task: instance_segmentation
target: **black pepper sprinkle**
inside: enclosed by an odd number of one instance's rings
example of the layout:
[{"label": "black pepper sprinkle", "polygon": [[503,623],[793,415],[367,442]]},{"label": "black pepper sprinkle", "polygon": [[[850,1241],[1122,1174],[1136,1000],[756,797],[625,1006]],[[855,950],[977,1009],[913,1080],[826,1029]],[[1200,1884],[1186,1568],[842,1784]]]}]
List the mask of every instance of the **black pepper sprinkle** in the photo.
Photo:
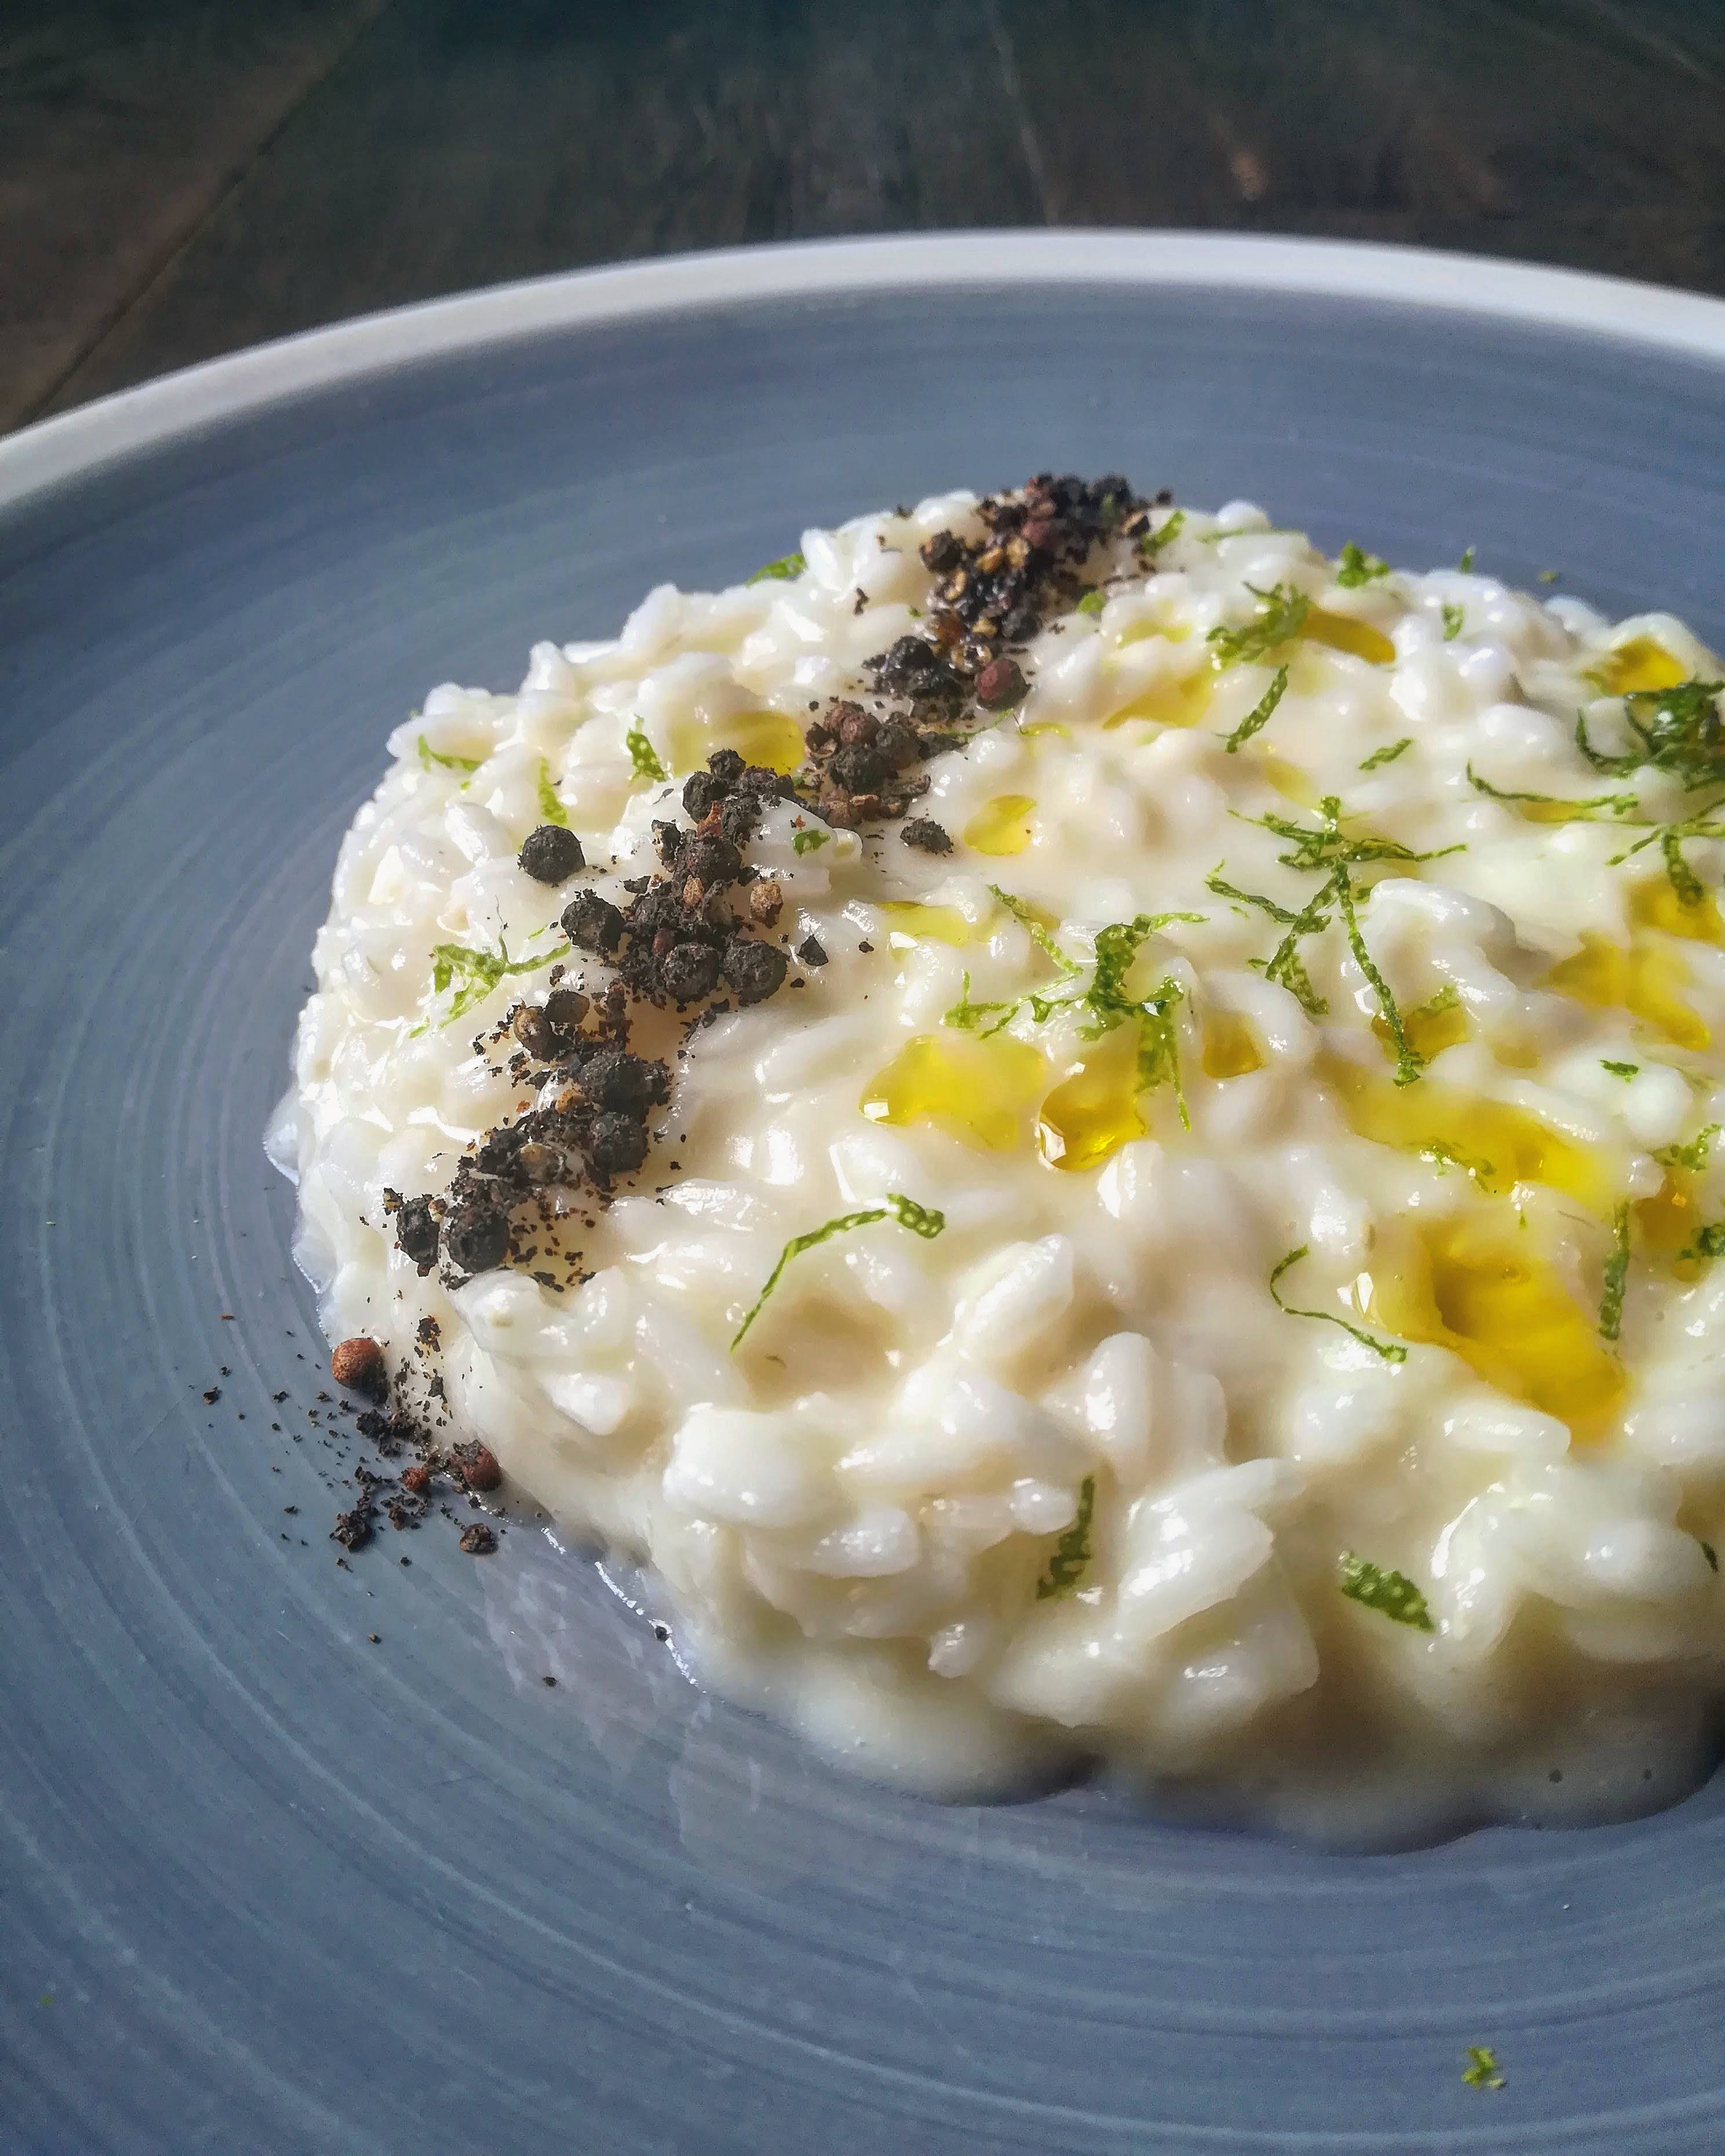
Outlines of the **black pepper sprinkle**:
[{"label": "black pepper sprinkle", "polygon": [[[809,759],[792,778],[721,749],[678,788],[686,828],[661,815],[652,833],[661,870],[624,880],[624,906],[583,890],[562,910],[561,927],[575,950],[604,962],[613,974],[601,994],[562,986],[570,968],[556,964],[544,1004],[520,1004],[474,1050],[521,1090],[515,1114],[468,1147],[445,1196],[383,1195],[401,1250],[424,1276],[443,1260],[446,1280],[512,1264],[549,1287],[578,1285],[591,1276],[561,1245],[569,1229],[594,1226],[616,1179],[644,1168],[655,1138],[651,1113],[670,1099],[670,1059],[634,1055],[629,1047],[632,1016],[644,1005],[685,1012],[684,1040],[728,1012],[807,983],[791,975],[786,950],[768,939],[785,905],[783,886],[747,858],[765,811],[778,799],[796,803],[795,829],[855,829],[901,820],[903,843],[932,855],[951,852],[953,841],[938,823],[909,810],[930,786],[919,767],[967,742],[991,715],[1016,707],[1029,685],[1012,652],[1096,583],[1092,549],[1142,516],[1147,505],[1118,477],[1090,481],[1046,475],[978,505],[978,538],[936,533],[921,550],[939,586],[917,629],[866,662],[860,695],[810,701],[803,737]],[[562,825],[542,824],[523,843],[522,870],[551,883],[587,865],[578,839]],[[371,1414],[357,1425],[387,1450],[410,1440],[398,1416]],[[795,950],[804,968],[824,964],[826,950],[810,935]],[[364,1491],[349,1520],[369,1531],[371,1496]],[[561,1284],[542,1261],[553,1258],[571,1276]],[[492,1064],[488,1050],[507,1042],[504,1061]],[[579,1187],[586,1206],[570,1207],[567,1193]]]}]

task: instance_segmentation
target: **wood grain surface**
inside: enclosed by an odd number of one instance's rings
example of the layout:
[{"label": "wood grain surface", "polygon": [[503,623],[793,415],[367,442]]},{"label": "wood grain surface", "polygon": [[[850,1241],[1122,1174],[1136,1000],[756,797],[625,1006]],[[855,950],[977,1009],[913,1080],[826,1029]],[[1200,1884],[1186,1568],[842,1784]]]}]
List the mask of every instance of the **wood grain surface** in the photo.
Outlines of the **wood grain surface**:
[{"label": "wood grain surface", "polygon": [[0,13],[0,428],[242,345],[372,309],[501,280],[675,249],[844,233],[1029,223],[1172,224],[1356,235],[1520,255],[1725,291],[1725,7],[1704,0],[878,0],[850,11],[801,0],[643,0],[630,8],[523,0],[13,0]]}]

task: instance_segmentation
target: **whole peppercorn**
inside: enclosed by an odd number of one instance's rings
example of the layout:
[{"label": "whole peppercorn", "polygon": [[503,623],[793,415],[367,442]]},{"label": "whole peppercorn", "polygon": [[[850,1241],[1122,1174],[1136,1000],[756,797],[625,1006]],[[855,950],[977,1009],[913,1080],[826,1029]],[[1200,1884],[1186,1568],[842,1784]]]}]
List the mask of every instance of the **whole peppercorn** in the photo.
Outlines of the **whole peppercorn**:
[{"label": "whole peppercorn", "polygon": [[553,1051],[553,1029],[544,1010],[531,1004],[524,1004],[515,1011],[511,1022],[511,1030],[514,1037],[531,1057],[540,1061],[548,1060]]},{"label": "whole peppercorn", "polygon": [[378,1401],[386,1397],[388,1389],[388,1368],[383,1351],[376,1340],[360,1335],[341,1342],[333,1350],[331,1361],[331,1376],[338,1385]]},{"label": "whole peppercorn", "polygon": [[398,1246],[423,1276],[431,1270],[439,1255],[439,1225],[426,1197],[405,1199],[396,1214],[396,1233]]},{"label": "whole peppercorn", "polygon": [[501,1268],[509,1250],[510,1225],[506,1212],[474,1200],[453,1206],[443,1225],[443,1246],[449,1262],[461,1272],[474,1276]]},{"label": "whole peppercorn", "polygon": [[584,855],[578,837],[565,826],[547,823],[532,830],[523,843],[518,856],[519,867],[531,878],[548,885],[560,884],[584,866]]},{"label": "whole peppercorn", "polygon": [[738,937],[727,946],[723,960],[723,978],[743,1004],[752,1004],[773,995],[783,984],[788,969],[785,954],[775,946]]},{"label": "whole peppercorn", "polygon": [[595,1118],[588,1143],[589,1157],[594,1176],[603,1178],[632,1172],[641,1166],[648,1152],[648,1137],[643,1123],[626,1112],[611,1111]]},{"label": "whole peppercorn", "polygon": [[991,660],[977,675],[974,688],[977,701],[985,710],[1002,711],[1012,708],[1023,701],[1028,691],[1028,684],[1019,666],[1009,658]]},{"label": "whole peppercorn", "polygon": [[673,945],[661,960],[660,971],[665,990],[678,1004],[690,1003],[709,993],[717,984],[721,963],[719,952],[707,944],[690,942]]},{"label": "whole peppercorn", "polygon": [[840,743],[848,746],[872,743],[880,731],[880,721],[854,702],[835,703],[829,715],[829,723],[836,732]]},{"label": "whole peppercorn", "polygon": [[711,808],[724,799],[730,792],[730,783],[710,772],[695,772],[686,779],[682,792],[683,807],[692,820],[699,822]]},{"label": "whole peppercorn", "polygon": [[720,809],[720,829],[724,837],[739,847],[746,845],[754,834],[759,819],[760,803],[754,797],[734,794],[721,803]]},{"label": "whole peppercorn", "polygon": [[732,883],[741,875],[742,863],[738,849],[729,839],[719,835],[686,836],[678,853],[675,865],[679,873],[696,879],[706,888]]},{"label": "whole peppercorn", "polygon": [[734,783],[742,774],[746,767],[745,758],[734,749],[724,748],[713,752],[708,758],[708,770],[713,776],[727,783]]},{"label": "whole peppercorn", "polygon": [[605,1110],[624,1110],[639,1118],[649,1105],[665,1096],[666,1083],[663,1067],[624,1050],[608,1050],[588,1060],[582,1068],[579,1081],[583,1096],[595,1107]]},{"label": "whole peppercorn", "polygon": [[579,1026],[590,1008],[589,998],[579,991],[559,988],[552,991],[547,998],[542,1011],[547,1021],[558,1031],[572,1031]]},{"label": "whole peppercorn", "polygon": [[954,568],[963,557],[962,545],[954,533],[948,530],[937,533],[924,542],[919,551],[925,566],[936,574],[944,572]]},{"label": "whole peppercorn", "polygon": [[619,910],[590,891],[582,892],[563,910],[560,924],[567,938],[575,947],[604,954],[614,950],[621,937],[624,923]]},{"label": "whole peppercorn", "polygon": [[840,747],[833,756],[827,768],[834,785],[852,794],[877,793],[892,776],[892,766],[875,748],[859,744]]},{"label": "whole peppercorn", "polygon": [[916,737],[913,728],[902,719],[893,719],[880,726],[873,744],[877,752],[896,769],[901,769],[915,759],[917,747]]},{"label": "whole peppercorn", "polygon": [[502,1471],[495,1455],[488,1446],[476,1441],[456,1445],[453,1449],[453,1456],[466,1487],[475,1491],[488,1491],[497,1488],[502,1481]]}]

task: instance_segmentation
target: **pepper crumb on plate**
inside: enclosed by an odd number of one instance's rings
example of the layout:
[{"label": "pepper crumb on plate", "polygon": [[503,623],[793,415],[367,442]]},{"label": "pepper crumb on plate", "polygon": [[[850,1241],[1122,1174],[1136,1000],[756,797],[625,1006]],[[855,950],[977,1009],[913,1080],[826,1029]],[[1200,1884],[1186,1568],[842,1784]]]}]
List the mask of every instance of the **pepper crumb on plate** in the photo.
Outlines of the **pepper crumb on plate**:
[{"label": "pepper crumb on plate", "polygon": [[367,1336],[357,1336],[342,1341],[331,1351],[331,1372],[335,1382],[347,1389],[379,1401],[387,1395],[388,1389],[388,1368],[383,1351],[377,1342]]}]

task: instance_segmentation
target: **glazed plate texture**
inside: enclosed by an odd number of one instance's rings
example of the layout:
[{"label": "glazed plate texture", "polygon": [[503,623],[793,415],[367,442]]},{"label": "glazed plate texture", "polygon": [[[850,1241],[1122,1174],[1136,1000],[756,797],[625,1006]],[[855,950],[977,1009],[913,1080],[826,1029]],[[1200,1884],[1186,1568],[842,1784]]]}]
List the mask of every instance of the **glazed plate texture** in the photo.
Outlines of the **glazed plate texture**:
[{"label": "glazed plate texture", "polygon": [[[1638,1821],[1569,1833],[1500,1827],[1393,1855],[1341,1856],[1150,1812],[1101,1785],[992,1805],[933,1804],[841,1776],[773,1725],[702,1694],[590,1558],[522,1513],[482,1562],[439,1522],[344,1557],[328,1533],[363,1451],[333,1402],[311,1291],[289,1260],[293,1196],[262,1153],[340,837],[383,767],[385,735],[441,680],[513,689],[532,643],[608,636],[652,584],[730,585],[814,526],[949,488],[1010,486],[1033,471],[1120,472],[1185,501],[1250,498],[1332,552],[1350,539],[1414,568],[1460,557],[1528,588],[1544,570],[1611,618],[1665,607],[1725,644],[1717,575],[1725,486],[1725,305],[1562,274],[1375,249],[1181,235],[1050,234],[848,243],[638,265],[475,295],[323,332],[132,392],[0,444],[0,2149],[19,2156],[582,2151],[958,2156],[960,2152],[1507,2152],[1693,2156],[1725,2143],[1725,1805],[1720,1782]],[[1492,2049],[1504,2086],[1463,2079],[1471,2046]]]}]

